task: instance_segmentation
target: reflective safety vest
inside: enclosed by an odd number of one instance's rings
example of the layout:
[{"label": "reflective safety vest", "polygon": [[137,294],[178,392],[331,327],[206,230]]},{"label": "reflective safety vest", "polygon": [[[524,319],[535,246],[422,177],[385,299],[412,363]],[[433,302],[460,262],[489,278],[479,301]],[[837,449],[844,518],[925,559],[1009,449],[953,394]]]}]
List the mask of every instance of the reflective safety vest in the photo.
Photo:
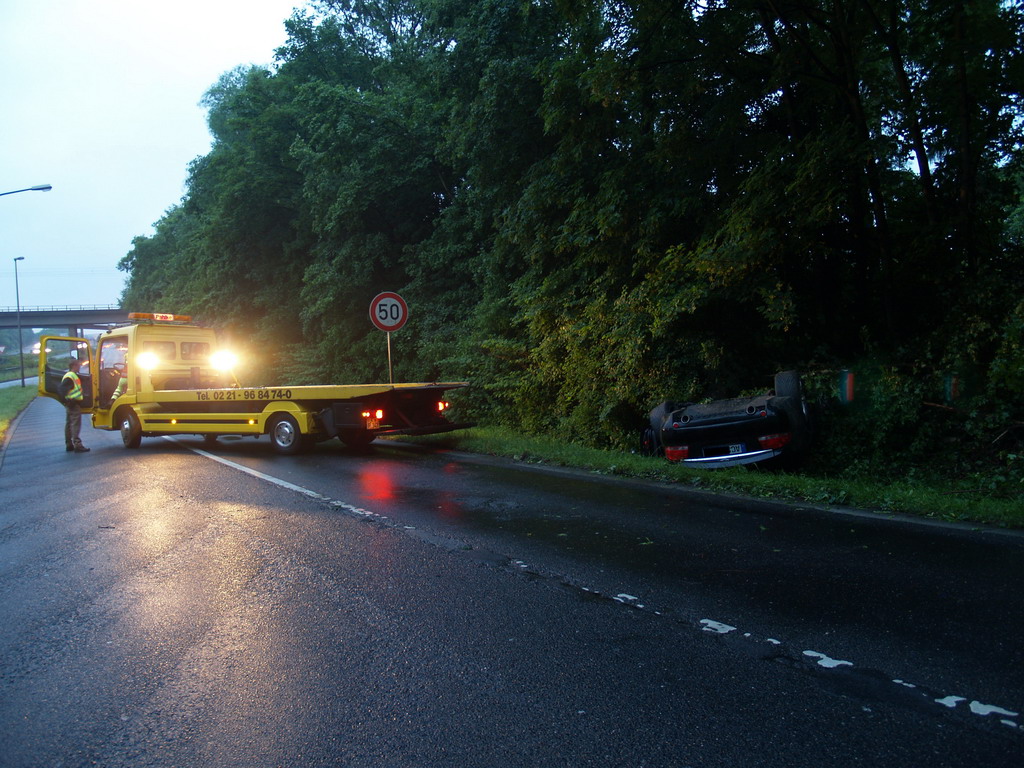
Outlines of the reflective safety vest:
[{"label": "reflective safety vest", "polygon": [[69,370],[69,371],[65,373],[62,379],[62,384],[70,377],[73,385],[71,389],[65,397],[66,400],[74,400],[79,401],[83,400],[83,393],[81,384],[81,380],[77,373]]}]

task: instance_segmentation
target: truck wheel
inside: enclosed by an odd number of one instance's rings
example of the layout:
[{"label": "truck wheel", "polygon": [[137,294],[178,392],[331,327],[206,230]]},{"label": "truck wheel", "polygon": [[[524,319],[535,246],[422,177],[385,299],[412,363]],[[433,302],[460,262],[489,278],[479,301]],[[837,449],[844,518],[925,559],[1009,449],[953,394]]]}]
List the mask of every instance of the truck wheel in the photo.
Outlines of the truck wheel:
[{"label": "truck wheel", "polygon": [[142,434],[141,425],[137,415],[131,408],[126,408],[120,412],[120,431],[124,447],[131,449],[136,449],[140,447]]},{"label": "truck wheel", "polygon": [[285,455],[292,455],[300,452],[304,446],[303,436],[295,419],[290,414],[281,414],[273,419],[268,430],[271,442],[276,452]]}]

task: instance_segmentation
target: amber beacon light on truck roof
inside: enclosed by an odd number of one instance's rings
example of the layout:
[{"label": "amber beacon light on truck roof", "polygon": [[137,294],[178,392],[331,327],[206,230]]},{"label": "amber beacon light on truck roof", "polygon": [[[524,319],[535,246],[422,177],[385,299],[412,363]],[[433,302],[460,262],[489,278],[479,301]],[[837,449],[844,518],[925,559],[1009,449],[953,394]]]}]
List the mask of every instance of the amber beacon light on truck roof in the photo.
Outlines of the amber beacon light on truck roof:
[{"label": "amber beacon light on truck roof", "polygon": [[134,312],[128,314],[128,320],[136,322],[156,322],[179,323],[191,323],[193,318],[189,315],[180,315],[168,313],[144,313]]}]

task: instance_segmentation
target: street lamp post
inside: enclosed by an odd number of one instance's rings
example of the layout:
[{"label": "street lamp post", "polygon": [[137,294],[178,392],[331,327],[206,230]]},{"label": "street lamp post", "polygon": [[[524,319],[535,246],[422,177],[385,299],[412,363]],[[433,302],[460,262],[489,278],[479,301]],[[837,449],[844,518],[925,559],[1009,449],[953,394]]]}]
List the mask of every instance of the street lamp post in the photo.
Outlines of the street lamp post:
[{"label": "street lamp post", "polygon": [[23,349],[22,332],[20,313],[20,292],[18,278],[18,262],[24,260],[24,257],[16,257],[13,259],[14,263],[16,290],[16,319],[17,325],[19,354],[21,378],[21,387],[25,388],[25,379]]}]

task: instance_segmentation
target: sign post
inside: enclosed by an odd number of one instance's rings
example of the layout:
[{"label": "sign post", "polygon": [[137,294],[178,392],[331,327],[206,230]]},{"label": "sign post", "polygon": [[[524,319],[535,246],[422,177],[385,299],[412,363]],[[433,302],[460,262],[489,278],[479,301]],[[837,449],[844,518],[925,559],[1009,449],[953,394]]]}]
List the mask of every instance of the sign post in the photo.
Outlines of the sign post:
[{"label": "sign post", "polygon": [[392,292],[382,292],[371,301],[369,313],[371,321],[379,329],[386,332],[387,336],[389,383],[393,385],[393,374],[390,333],[404,326],[408,318],[409,312],[407,304],[401,296]]}]

